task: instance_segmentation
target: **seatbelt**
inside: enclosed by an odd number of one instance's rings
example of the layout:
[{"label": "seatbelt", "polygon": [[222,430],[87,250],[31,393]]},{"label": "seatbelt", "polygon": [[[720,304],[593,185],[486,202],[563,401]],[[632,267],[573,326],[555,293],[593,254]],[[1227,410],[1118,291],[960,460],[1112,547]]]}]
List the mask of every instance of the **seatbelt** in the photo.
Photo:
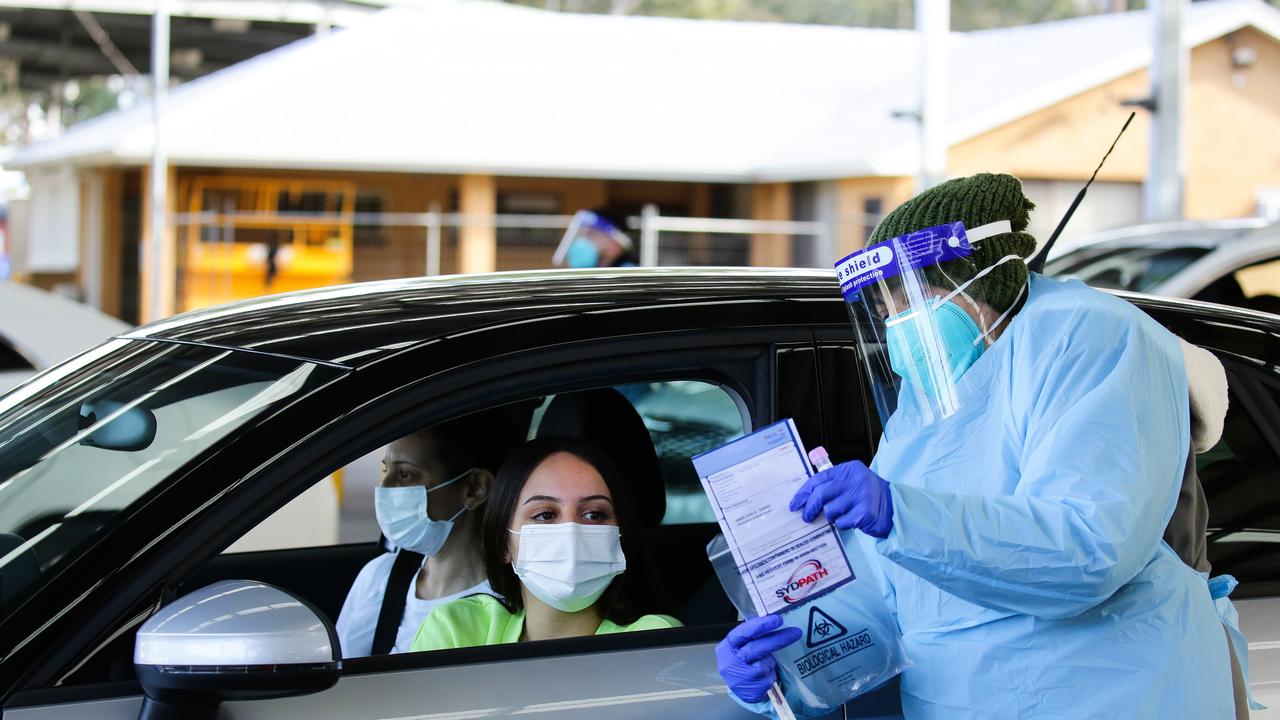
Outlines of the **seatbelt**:
[{"label": "seatbelt", "polygon": [[403,549],[399,549],[385,587],[371,648],[371,655],[388,654],[394,645],[398,629],[403,618],[408,590],[424,560],[423,554]]}]

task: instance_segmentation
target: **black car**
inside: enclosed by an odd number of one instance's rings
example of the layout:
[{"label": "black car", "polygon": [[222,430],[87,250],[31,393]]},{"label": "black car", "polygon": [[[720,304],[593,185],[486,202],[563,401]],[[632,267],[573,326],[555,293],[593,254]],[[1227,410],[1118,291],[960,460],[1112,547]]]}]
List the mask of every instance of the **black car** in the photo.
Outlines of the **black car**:
[{"label": "black car", "polygon": [[[736,618],[712,573],[704,548],[716,530],[687,458],[780,418],[792,417],[806,443],[825,445],[834,461],[872,458],[880,431],[844,304],[830,272],[782,270],[623,269],[513,273],[382,282],[281,295],[186,314],[137,329],[39,376],[0,399],[0,692],[5,718],[138,717],[141,691],[134,664],[135,636],[141,624],[175,599],[219,581],[246,577],[286,591],[332,623],[359,568],[381,551],[378,542],[228,554],[224,550],[300,493],[361,455],[421,427],[499,405],[523,410],[532,427],[549,403],[595,389],[616,388],[644,419],[662,480],[640,490],[650,518],[642,529],[645,547],[660,561],[661,581],[677,603],[684,628],[609,636],[352,659],[316,670],[337,684],[316,694],[267,700],[261,687],[229,693],[233,717],[470,718],[547,713],[577,717],[736,717],[747,714],[727,698],[711,650]],[[1216,572],[1236,575],[1243,614],[1275,611],[1280,584],[1280,317],[1194,302],[1124,295],[1176,334],[1217,354],[1230,374],[1231,408],[1222,443],[1201,457],[1199,470],[1212,508],[1210,557]],[[861,713],[878,712],[875,698],[849,705]],[[281,674],[280,694],[298,678]]]}]

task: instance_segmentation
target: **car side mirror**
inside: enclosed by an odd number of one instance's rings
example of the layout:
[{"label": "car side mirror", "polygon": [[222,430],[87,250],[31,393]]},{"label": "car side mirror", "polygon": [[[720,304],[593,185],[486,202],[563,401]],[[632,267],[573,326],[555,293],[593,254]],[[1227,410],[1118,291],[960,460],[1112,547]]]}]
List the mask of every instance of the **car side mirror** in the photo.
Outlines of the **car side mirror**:
[{"label": "car side mirror", "polygon": [[145,694],[139,720],[215,720],[222,701],[286,697],[323,691],[335,685],[339,676],[340,647],[331,623],[311,605],[274,586],[247,580],[229,580],[215,583],[173,601],[147,620],[137,633],[134,657],[135,670]]},{"label": "car side mirror", "polygon": [[139,405],[128,406],[119,401],[100,400],[82,402],[79,413],[79,428],[85,430],[109,418],[105,425],[98,428],[80,441],[81,445],[119,451],[135,452],[148,448],[157,433],[157,419],[152,411]]}]

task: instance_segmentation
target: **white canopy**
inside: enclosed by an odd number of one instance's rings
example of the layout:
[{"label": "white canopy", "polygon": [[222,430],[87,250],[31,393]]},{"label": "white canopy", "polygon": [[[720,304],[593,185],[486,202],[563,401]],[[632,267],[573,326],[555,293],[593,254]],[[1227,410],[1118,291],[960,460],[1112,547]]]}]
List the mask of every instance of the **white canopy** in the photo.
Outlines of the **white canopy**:
[{"label": "white canopy", "polygon": [[[345,30],[303,40],[175,89],[170,98],[168,153],[176,165],[716,181],[804,180],[875,175],[912,175],[918,165],[915,121],[893,117],[917,106],[918,41],[913,31],[558,13],[481,1],[439,0],[385,10]],[[949,137],[957,143],[1145,66],[1150,59],[1150,21],[1146,10],[997,30],[950,34]],[[79,125],[55,140],[22,149],[9,165],[18,168],[69,161],[80,164],[145,164],[151,149],[150,109],[144,105]],[[1280,39],[1280,12],[1258,0],[1213,0],[1191,4],[1186,13],[1185,37],[1192,47],[1248,25]]]}]

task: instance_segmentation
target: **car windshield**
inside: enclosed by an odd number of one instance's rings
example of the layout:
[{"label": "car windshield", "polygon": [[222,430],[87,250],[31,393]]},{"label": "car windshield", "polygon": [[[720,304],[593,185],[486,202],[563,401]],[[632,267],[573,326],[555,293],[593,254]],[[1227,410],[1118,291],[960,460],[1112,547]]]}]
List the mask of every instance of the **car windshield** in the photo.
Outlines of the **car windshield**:
[{"label": "car windshield", "polygon": [[1206,248],[1194,247],[1168,247],[1164,248],[1108,246],[1104,248],[1079,248],[1047,263],[1045,271],[1047,275],[1062,278],[1076,278],[1094,287],[1147,293],[1210,251]]},{"label": "car windshield", "polygon": [[116,517],[163,484],[175,471],[247,422],[330,376],[332,371],[309,362],[223,349],[147,341],[115,340],[37,378],[0,399],[0,611],[34,589],[109,530]]}]

